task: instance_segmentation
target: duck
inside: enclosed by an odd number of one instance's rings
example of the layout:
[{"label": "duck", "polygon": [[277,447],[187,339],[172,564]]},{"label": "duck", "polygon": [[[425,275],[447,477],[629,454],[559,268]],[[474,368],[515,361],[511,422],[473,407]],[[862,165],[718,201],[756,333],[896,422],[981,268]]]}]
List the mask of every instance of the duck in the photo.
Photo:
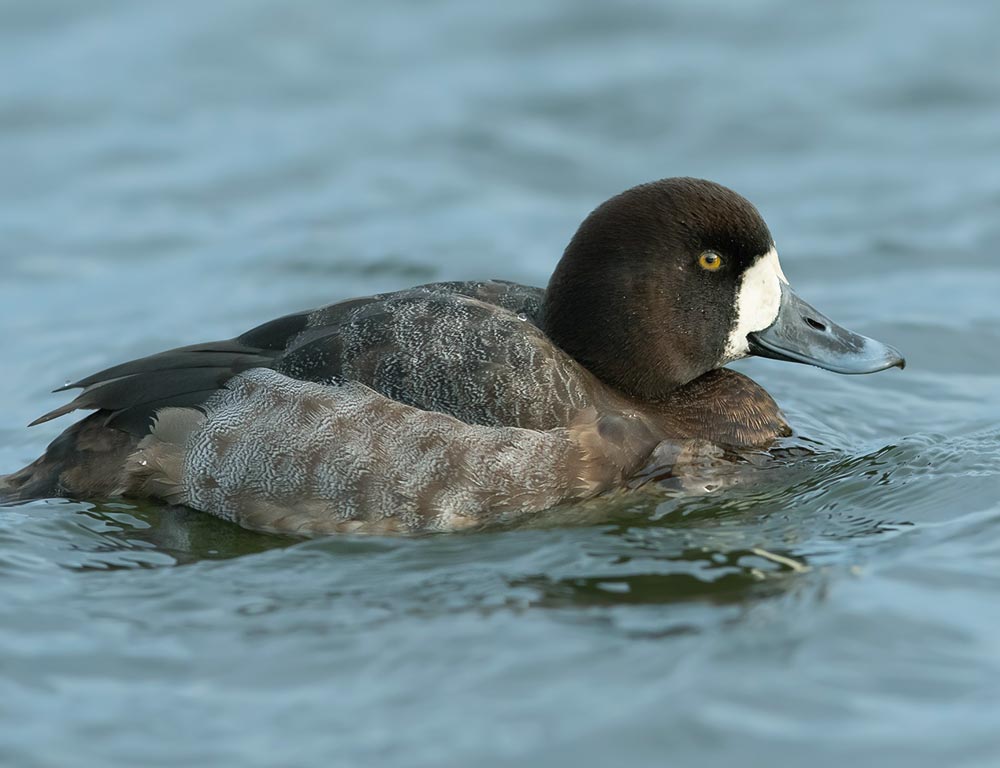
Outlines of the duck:
[{"label": "duck", "polygon": [[792,432],[776,402],[760,385],[727,365],[748,356],[812,365],[842,374],[868,374],[906,365],[896,348],[842,328],[796,295],[785,276],[771,232],[752,202],[709,180],[681,177],[641,184],[605,201],[586,217],[570,241],[544,289],[501,280],[435,283],[340,302],[271,320],[232,339],[179,347],[108,368],[55,390],[82,389],[76,398],[38,418],[31,426],[80,410],[92,411],[57,437],[34,463],[0,479],[0,498],[6,503],[53,497],[93,500],[128,498],[188,506],[255,530],[306,535],[341,533],[405,534],[469,530],[535,518],[554,508],[621,491],[654,461],[679,465],[694,445],[733,450],[765,449]]}]

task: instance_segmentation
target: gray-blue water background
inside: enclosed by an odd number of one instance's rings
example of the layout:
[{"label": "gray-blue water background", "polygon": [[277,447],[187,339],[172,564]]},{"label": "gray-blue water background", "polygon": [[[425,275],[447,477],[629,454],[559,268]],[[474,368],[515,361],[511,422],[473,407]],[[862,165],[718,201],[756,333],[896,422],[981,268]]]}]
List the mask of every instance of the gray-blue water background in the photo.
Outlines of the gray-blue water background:
[{"label": "gray-blue water background", "polygon": [[793,470],[735,490],[678,500],[650,493],[609,511],[609,523],[434,538],[295,541],[250,533],[210,518],[123,504],[42,502],[0,511],[0,764],[5,766],[134,765],[335,766],[1000,765],[1000,4],[992,0],[960,2],[700,2],[353,2],[2,0],[0,17],[0,472],[32,460],[68,422],[23,426],[61,400],[46,393],[67,379],[170,346],[227,337],[284,312],[432,280],[494,276],[542,285],[577,224],[601,200],[633,184],[673,174],[710,177],[751,197],[771,224],[789,277],[801,294],[840,322],[901,347],[909,369],[861,379],[760,360],[738,366],[766,386],[820,453]]}]

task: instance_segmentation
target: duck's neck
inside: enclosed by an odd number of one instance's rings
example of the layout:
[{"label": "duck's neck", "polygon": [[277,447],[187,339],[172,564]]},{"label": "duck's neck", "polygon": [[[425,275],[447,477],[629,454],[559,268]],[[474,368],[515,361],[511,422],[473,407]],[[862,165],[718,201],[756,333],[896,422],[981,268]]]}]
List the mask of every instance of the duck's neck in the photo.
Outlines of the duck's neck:
[{"label": "duck's neck", "polygon": [[552,341],[605,384],[633,399],[652,402],[664,400],[706,372],[688,361],[684,334],[668,333],[666,329],[653,334],[639,332],[639,309],[629,309],[627,296],[609,297],[596,293],[594,302],[573,297],[571,289],[557,281],[558,271],[547,289],[539,325]]}]

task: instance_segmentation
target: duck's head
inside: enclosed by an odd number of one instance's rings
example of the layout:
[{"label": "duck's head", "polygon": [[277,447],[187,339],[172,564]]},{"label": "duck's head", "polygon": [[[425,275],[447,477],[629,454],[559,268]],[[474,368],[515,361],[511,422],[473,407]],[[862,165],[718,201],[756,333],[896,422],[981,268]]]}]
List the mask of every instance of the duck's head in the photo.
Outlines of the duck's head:
[{"label": "duck's head", "polygon": [[544,326],[551,338],[601,379],[632,396],[654,401],[709,371],[750,355],[810,364],[840,373],[863,374],[906,365],[899,351],[840,327],[797,296],[783,274],[770,231],[753,204],[734,192],[713,182],[689,178],[673,178],[635,187],[605,202],[586,218],[568,246],[549,283],[545,299]]}]

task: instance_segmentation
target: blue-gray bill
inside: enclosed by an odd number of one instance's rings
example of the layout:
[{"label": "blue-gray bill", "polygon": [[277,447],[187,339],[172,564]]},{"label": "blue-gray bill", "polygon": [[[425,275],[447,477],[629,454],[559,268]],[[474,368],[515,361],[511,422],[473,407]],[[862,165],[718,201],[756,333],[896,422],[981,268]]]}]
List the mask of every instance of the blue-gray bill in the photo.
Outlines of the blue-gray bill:
[{"label": "blue-gray bill", "polygon": [[894,367],[905,368],[905,360],[898,350],[881,342],[852,332],[838,325],[797,296],[787,285],[783,285],[779,313],[775,322],[767,329],[748,335],[751,354],[774,359],[808,364],[843,374],[868,374]]}]

